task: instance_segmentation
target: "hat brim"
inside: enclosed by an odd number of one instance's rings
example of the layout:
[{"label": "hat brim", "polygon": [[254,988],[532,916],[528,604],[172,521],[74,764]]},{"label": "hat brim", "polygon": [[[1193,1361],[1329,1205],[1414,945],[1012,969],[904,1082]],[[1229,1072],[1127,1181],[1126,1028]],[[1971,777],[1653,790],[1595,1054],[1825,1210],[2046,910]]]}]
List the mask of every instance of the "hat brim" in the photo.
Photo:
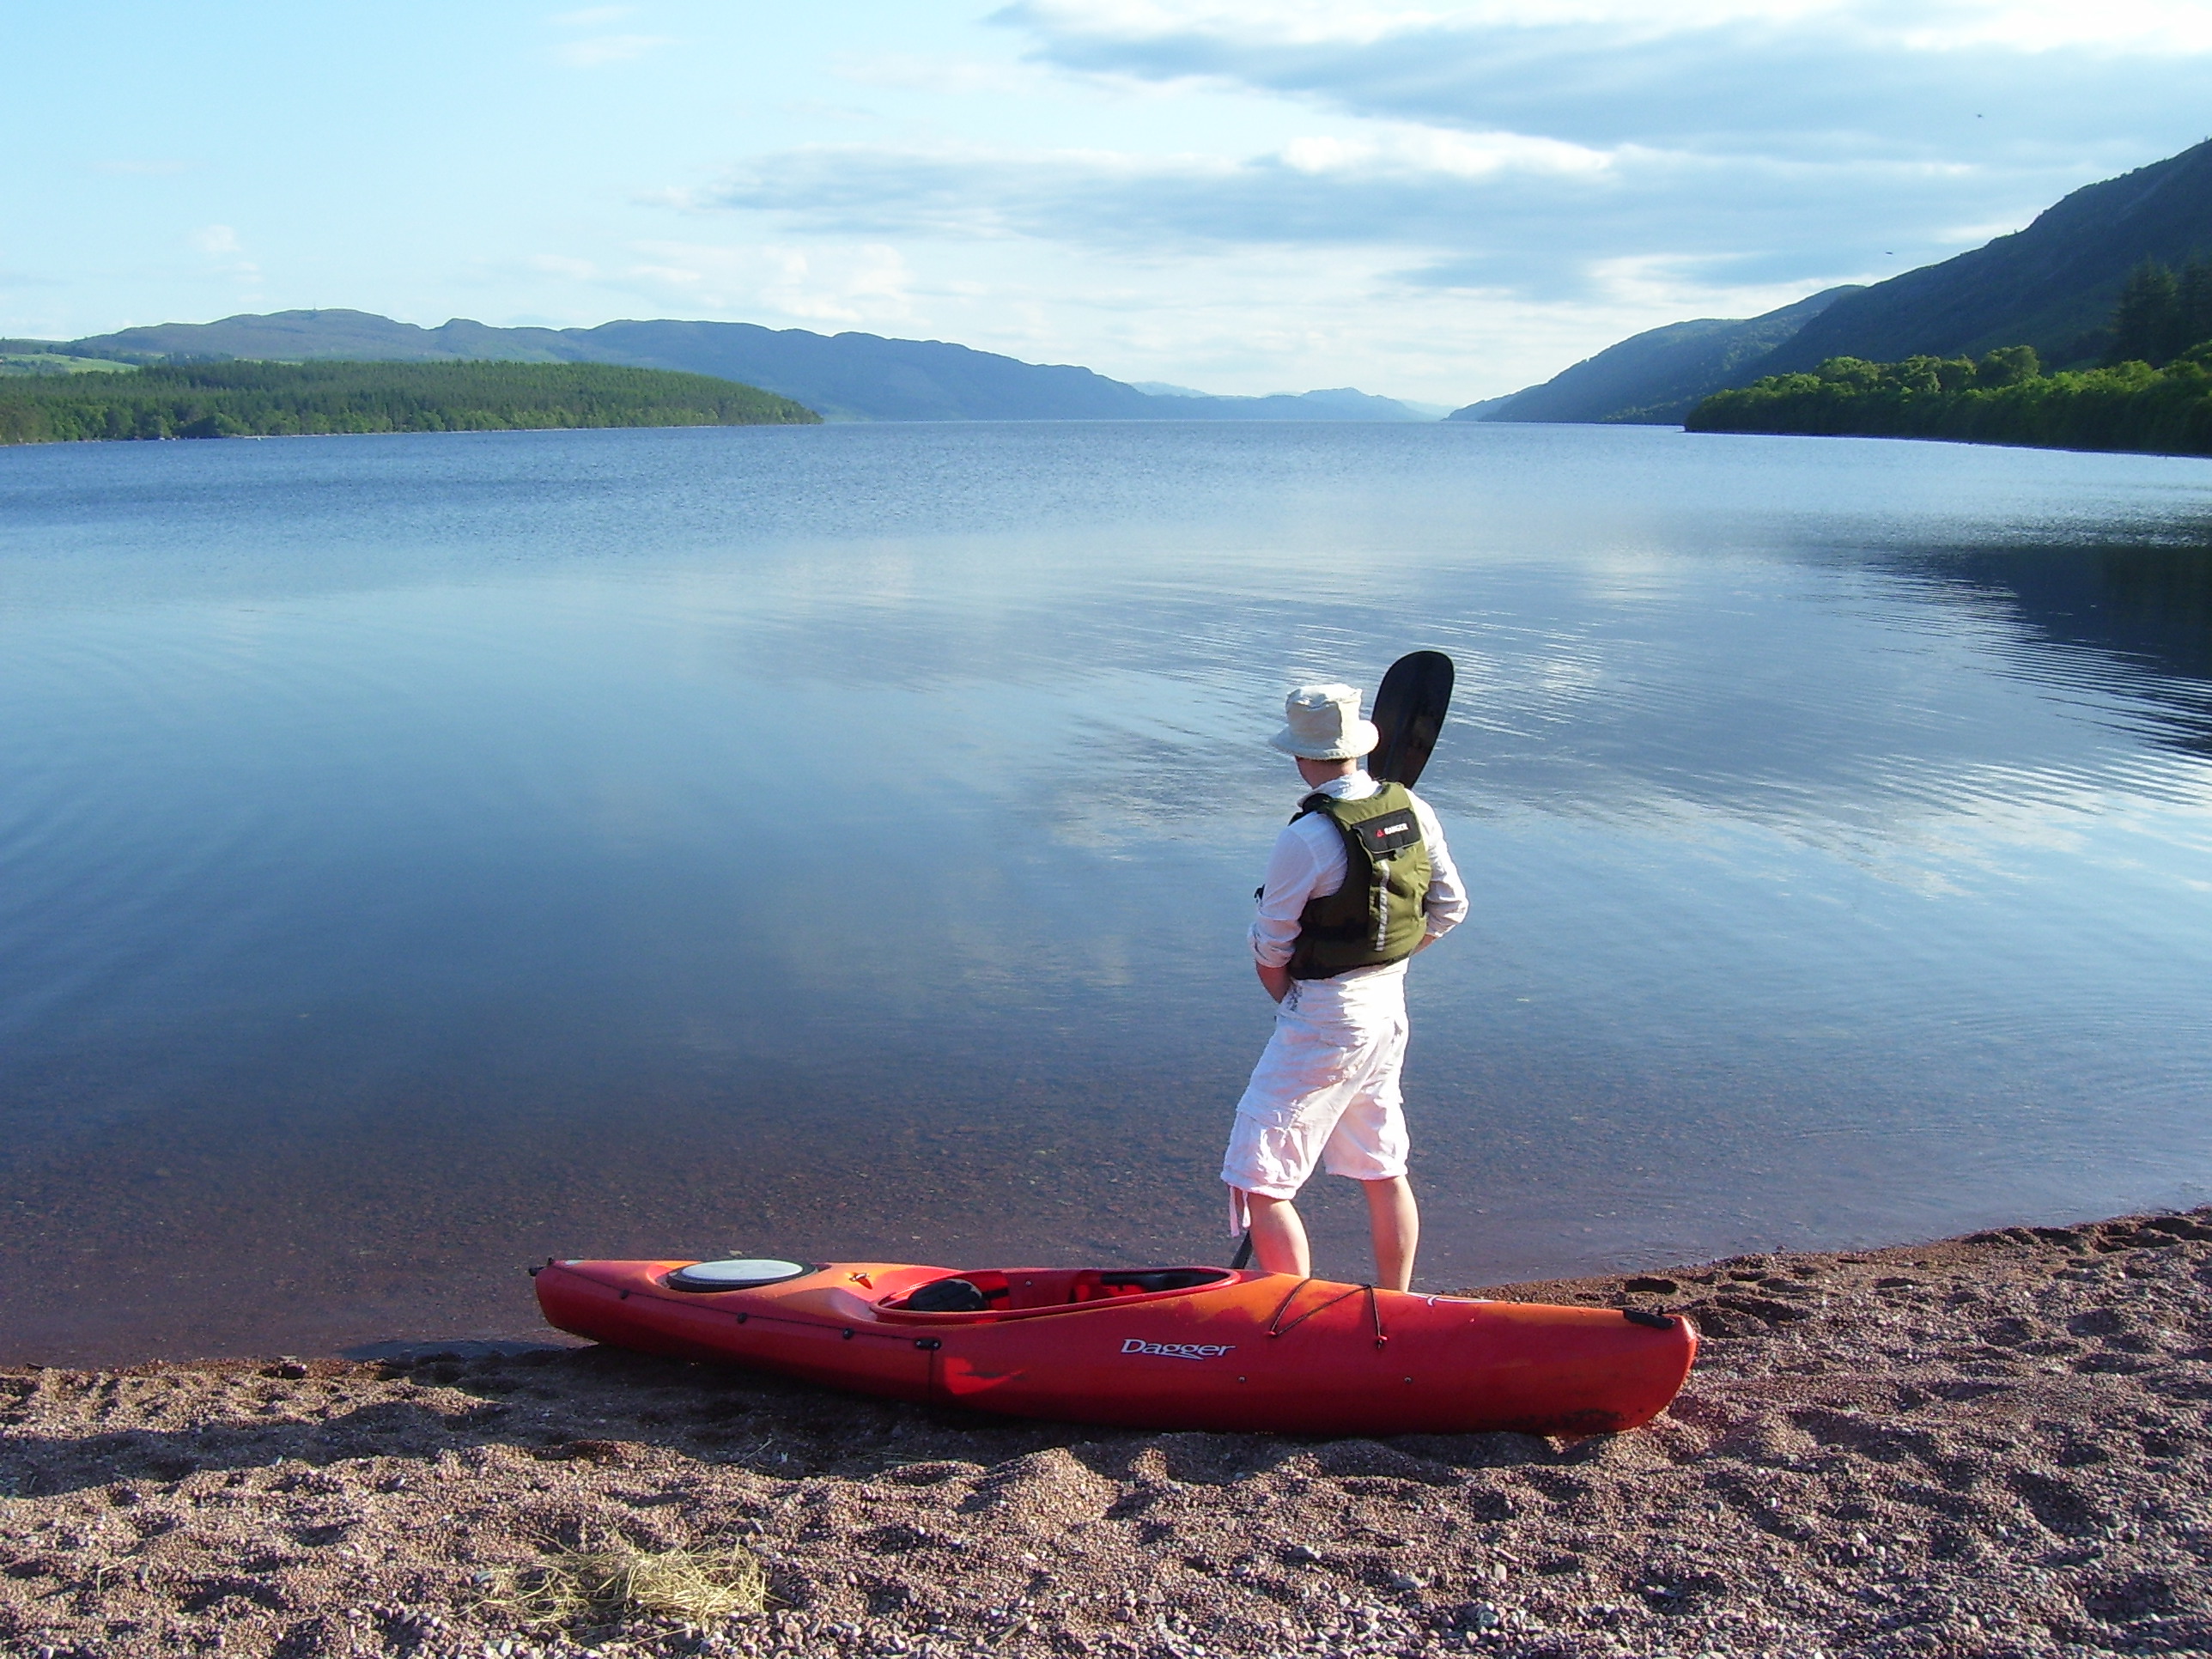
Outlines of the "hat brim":
[{"label": "hat brim", "polygon": [[1379,729],[1371,722],[1362,719],[1353,723],[1340,741],[1333,744],[1319,744],[1302,741],[1293,729],[1286,725],[1268,741],[1271,746],[1297,757],[1317,760],[1341,760],[1364,757],[1380,744]]}]

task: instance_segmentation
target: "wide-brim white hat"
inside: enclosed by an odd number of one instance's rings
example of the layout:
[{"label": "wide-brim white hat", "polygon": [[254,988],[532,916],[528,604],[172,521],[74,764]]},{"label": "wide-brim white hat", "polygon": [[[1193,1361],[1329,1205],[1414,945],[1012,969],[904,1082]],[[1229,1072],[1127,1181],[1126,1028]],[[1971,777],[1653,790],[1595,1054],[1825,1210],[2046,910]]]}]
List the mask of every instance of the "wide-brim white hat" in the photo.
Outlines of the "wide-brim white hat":
[{"label": "wide-brim white hat", "polygon": [[1376,748],[1381,737],[1376,726],[1358,715],[1359,692],[1348,685],[1330,684],[1299,686],[1285,697],[1285,726],[1269,740],[1273,746],[1298,757],[1317,760],[1340,760],[1363,757]]}]

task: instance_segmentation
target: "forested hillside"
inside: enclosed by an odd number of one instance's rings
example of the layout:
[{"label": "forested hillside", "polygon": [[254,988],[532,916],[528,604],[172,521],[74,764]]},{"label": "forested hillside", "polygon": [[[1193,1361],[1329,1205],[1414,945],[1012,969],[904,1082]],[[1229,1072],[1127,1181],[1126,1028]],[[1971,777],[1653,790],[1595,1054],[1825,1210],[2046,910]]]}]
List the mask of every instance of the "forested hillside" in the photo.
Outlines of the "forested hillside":
[{"label": "forested hillside", "polygon": [[2109,361],[2100,368],[2045,374],[2033,347],[2015,344],[1972,358],[1917,355],[1893,363],[1834,356],[1811,371],[1765,377],[1749,386],[1718,392],[1703,401],[1685,420],[1688,430],[1830,435],[1897,436],[2085,449],[2212,455],[2212,264],[2193,261],[2179,273],[2148,260],[2128,276],[2106,330]]},{"label": "forested hillside", "polygon": [[2112,350],[2109,319],[2131,274],[2148,260],[2175,269],[2212,255],[2212,140],[2164,161],[2075,191],[2038,216],[2027,228],[1951,259],[1903,274],[1840,301],[1748,370],[1758,376],[1808,368],[1836,356],[1894,362],[1914,356],[1976,356],[2002,345],[2027,344],[2058,368],[2094,365]]},{"label": "forested hillside", "polygon": [[2114,309],[2106,356],[2109,362],[2139,361],[2159,366],[2183,355],[2197,344],[2212,339],[2212,263],[2191,261],[2178,273],[2154,261],[2148,261],[2131,274]]},{"label": "forested hillside", "polygon": [[[1702,319],[1644,331],[1601,351],[1538,386],[1455,412],[1454,420],[1624,422],[1677,420],[1707,393],[1844,358],[1893,364],[1909,358],[1977,358],[2002,346],[2028,344],[2044,362],[2067,370],[2136,359],[2160,363],[2212,330],[2212,141],[2166,160],[2071,192],[2022,229],[1970,252],[1863,289],[1834,289],[1744,323]],[[2147,270],[2180,273],[2147,280]]]},{"label": "forested hillside", "polygon": [[2096,370],[2041,374],[2032,348],[2016,347],[1993,352],[1977,361],[1918,356],[1890,365],[1850,358],[1832,359],[1814,371],[1764,379],[1751,386],[1716,393],[1693,410],[1685,425],[1692,431],[1907,437],[2068,448],[2212,455],[2212,343],[2197,346],[2160,370],[2140,360]]},{"label": "forested hillside", "polygon": [[27,378],[0,381],[0,443],[575,428],[816,423],[819,417],[797,403],[752,386],[701,375],[592,365],[495,362],[321,362],[298,364],[249,362],[155,367],[128,373]]}]

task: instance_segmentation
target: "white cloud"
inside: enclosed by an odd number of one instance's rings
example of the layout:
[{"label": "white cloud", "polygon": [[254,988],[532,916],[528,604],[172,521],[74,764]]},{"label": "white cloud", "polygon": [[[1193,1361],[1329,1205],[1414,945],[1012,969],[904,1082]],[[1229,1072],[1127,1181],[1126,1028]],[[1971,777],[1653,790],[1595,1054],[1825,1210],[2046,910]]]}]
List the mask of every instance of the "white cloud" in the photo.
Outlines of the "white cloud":
[{"label": "white cloud", "polygon": [[259,264],[247,258],[234,227],[218,223],[202,227],[187,234],[186,242],[194,250],[205,257],[214,271],[252,288],[258,284],[262,276]]},{"label": "white cloud", "polygon": [[2070,161],[2106,165],[2150,158],[2194,141],[2212,80],[2212,8],[2161,0],[2121,0],[2110,9],[2042,0],[1813,0],[1799,4],[1750,3],[1750,0],[1506,0],[1455,8],[1169,3],[1164,0],[1017,0],[995,20],[1027,35],[1032,59],[1084,74],[1217,85],[1305,100],[1358,116],[1482,131],[1509,131],[1590,144],[1637,143],[1715,154]]},{"label": "white cloud", "polygon": [[571,257],[551,254],[532,255],[523,262],[532,271],[582,281],[596,281],[601,276],[600,268],[593,261]]},{"label": "white cloud", "polygon": [[697,309],[755,320],[765,315],[808,325],[887,325],[910,315],[912,274],[899,251],[884,244],[728,245],[660,240],[637,245],[639,258],[623,267],[616,277],[623,286],[643,289]]},{"label": "white cloud", "polygon": [[[2108,14],[2035,0],[1015,0],[992,17],[1023,50],[1021,66],[889,55],[846,62],[837,73],[890,88],[970,92],[988,124],[951,137],[940,113],[883,142],[798,143],[742,157],[710,185],[657,198],[696,215],[726,215],[793,257],[822,245],[895,246],[914,275],[900,292],[924,328],[1022,356],[1082,358],[1109,373],[1247,390],[1340,383],[1460,401],[1539,379],[1632,331],[1691,316],[1751,316],[1836,283],[1876,280],[2016,229],[2067,191],[2196,143],[2212,87],[2212,7],[2118,0]],[[1038,116],[1040,76],[1081,118]],[[805,300],[787,282],[781,315]]]},{"label": "white cloud", "polygon": [[998,16],[1042,30],[1134,41],[1183,33],[1237,34],[1301,46],[1367,46],[1395,35],[1449,29],[1480,31],[1565,26],[1632,30],[1639,39],[1735,24],[1786,29],[1812,27],[1851,31],[1894,45],[1922,48],[1984,44],[2029,51],[2076,46],[2136,52],[2212,50],[2212,16],[2198,0],[2116,0],[2089,8],[2075,0],[1447,0],[1420,5],[1363,4],[1335,0],[1018,0]]},{"label": "white cloud", "polygon": [[990,240],[1025,237],[1108,251],[1138,263],[1185,257],[1208,248],[1346,246],[1385,254],[1413,285],[1571,294],[1588,290],[1606,262],[1662,260],[1702,270],[1708,286],[1819,285],[1865,271],[1859,228],[1875,198],[1893,223],[1890,247],[1929,252],[1929,227],[1953,224],[1984,208],[1987,179],[1926,163],[1863,164],[1846,168],[1789,161],[1725,166],[1711,158],[1628,145],[1606,149],[1507,134],[1469,134],[1375,123],[1358,137],[1316,136],[1247,158],[1083,150],[1024,151],[953,146],[819,145],[759,157],[682,204],[766,213],[790,228],[825,235]]},{"label": "white cloud", "polygon": [[[757,216],[774,235],[976,245],[1028,241],[1088,252],[1087,283],[1109,285],[1100,254],[1126,270],[1245,250],[1353,250],[1385,290],[1435,289],[1612,307],[1680,303],[1708,315],[1754,295],[1763,308],[1835,282],[1877,279],[2017,228],[2068,191],[2191,143],[2212,80],[2212,8],[2120,0],[2092,52],[2077,9],[2032,0],[1497,0],[1419,5],[1231,0],[1016,0],[993,20],[1026,36],[1030,68],[1203,97],[1202,88],[1325,114],[1307,131],[1239,155],[1201,145],[1175,153],[1164,125],[1152,147],[1083,148],[945,141],[805,145],[746,158],[713,187],[663,199]],[[885,80],[924,78],[915,66],[883,59]]]},{"label": "white cloud", "polygon": [[2097,52],[2133,55],[2172,52],[2197,54],[2212,52],[2212,12],[2196,0],[2182,4],[2166,0],[2105,0],[2093,7],[2074,0],[1950,0],[1950,3],[1930,6],[1914,21],[1908,11],[1897,27],[1899,43],[1917,50],[1953,50],[1988,46],[2035,52],[2078,48]]},{"label": "white cloud", "polygon": [[1359,137],[1325,136],[1296,138],[1278,153],[1280,162],[1293,171],[1312,174],[1433,173],[1443,178],[1486,179],[1516,171],[1597,177],[1613,169],[1616,157],[1589,147],[1510,133],[1468,134],[1401,124],[1376,126]]},{"label": "white cloud", "polygon": [[663,46],[675,44],[672,37],[633,33],[593,36],[568,42],[554,48],[556,58],[573,67],[589,69],[635,61]]},{"label": "white cloud", "polygon": [[1065,94],[1066,76],[1043,65],[909,53],[881,53],[838,61],[833,71],[839,78],[860,84],[890,88],[960,95],[989,94],[1032,97]]}]

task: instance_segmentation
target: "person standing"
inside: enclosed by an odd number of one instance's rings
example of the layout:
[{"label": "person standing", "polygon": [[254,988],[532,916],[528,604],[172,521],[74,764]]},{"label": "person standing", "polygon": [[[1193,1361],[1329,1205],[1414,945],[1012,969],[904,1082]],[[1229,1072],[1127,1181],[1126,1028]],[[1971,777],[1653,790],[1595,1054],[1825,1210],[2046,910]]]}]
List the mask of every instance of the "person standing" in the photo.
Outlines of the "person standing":
[{"label": "person standing", "polygon": [[1286,697],[1285,726],[1270,743],[1291,756],[1310,792],[1274,843],[1250,936],[1258,978],[1278,1005],[1274,1030],[1237,1107],[1220,1178],[1230,1187],[1233,1233],[1249,1229],[1257,1264],[1265,1271],[1311,1277],[1310,1247],[1293,1200],[1316,1166],[1361,1182],[1367,1200],[1378,1285],[1408,1290],[1419,1240],[1419,1212],[1406,1172],[1408,1146],[1400,1080],[1408,1030],[1403,987],[1409,959],[1463,920],[1468,908],[1440,824],[1430,806],[1400,783],[1376,783],[1358,763],[1380,741],[1376,726],[1358,716],[1359,693],[1346,684],[1302,685]]}]

